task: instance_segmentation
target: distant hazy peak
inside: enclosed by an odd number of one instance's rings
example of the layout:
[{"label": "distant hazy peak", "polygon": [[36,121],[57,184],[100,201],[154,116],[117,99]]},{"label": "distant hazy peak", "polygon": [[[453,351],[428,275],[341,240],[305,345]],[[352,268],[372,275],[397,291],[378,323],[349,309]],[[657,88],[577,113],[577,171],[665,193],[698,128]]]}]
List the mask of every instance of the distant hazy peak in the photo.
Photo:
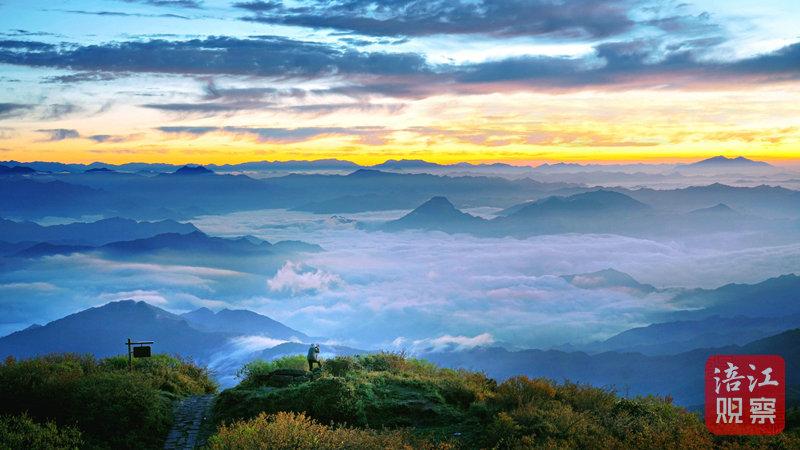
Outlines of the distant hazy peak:
[{"label": "distant hazy peak", "polygon": [[214,172],[208,169],[201,165],[195,166],[186,165],[178,169],[174,172],[172,172],[176,175],[198,175],[213,174]]},{"label": "distant hazy peak", "polygon": [[359,169],[347,175],[349,177],[372,177],[390,175],[387,173],[379,170],[369,169]]},{"label": "distant hazy peak", "polygon": [[690,212],[689,214],[727,214],[736,213],[736,211],[724,203],[719,203],[712,207],[697,209]]},{"label": "distant hazy peak", "polygon": [[397,170],[404,169],[414,169],[434,167],[440,167],[440,164],[433,163],[418,159],[403,159],[399,160],[391,159],[383,163],[372,166],[373,168],[388,169],[393,169]]},{"label": "distant hazy peak", "polygon": [[769,164],[764,162],[751,160],[741,156],[734,158],[730,158],[720,155],[690,164],[687,166],[738,166],[767,167],[773,167]]}]

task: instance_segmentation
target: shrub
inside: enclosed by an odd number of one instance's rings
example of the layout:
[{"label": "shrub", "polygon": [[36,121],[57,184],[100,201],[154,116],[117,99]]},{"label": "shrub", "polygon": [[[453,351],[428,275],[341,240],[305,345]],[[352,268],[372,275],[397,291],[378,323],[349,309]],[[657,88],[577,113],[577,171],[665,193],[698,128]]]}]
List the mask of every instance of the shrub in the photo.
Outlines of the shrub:
[{"label": "shrub", "polygon": [[[148,358],[137,358],[133,360],[134,373],[146,374],[153,388],[163,391],[174,397],[180,397],[190,395],[203,395],[217,392],[219,385],[212,377],[210,371],[205,367],[198,366],[189,358],[183,358],[179,356],[171,356],[164,354],[155,354]],[[118,356],[104,359],[101,363],[102,367],[107,371],[128,372],[128,357]]]},{"label": "shrub", "polygon": [[361,367],[352,357],[338,356],[336,358],[325,360],[324,371],[338,377],[343,377]]},{"label": "shrub", "polygon": [[269,361],[264,361],[260,358],[245,364],[242,368],[237,371],[236,377],[243,381],[239,383],[244,386],[250,385],[253,386],[258,386],[262,385],[270,373],[278,369],[288,369],[307,370],[307,361],[305,356],[301,355],[293,355],[291,356],[286,356]]},{"label": "shrub", "polygon": [[34,421],[53,421],[60,427],[74,426],[80,429],[85,446],[107,448],[156,448],[162,445],[171,422],[171,399],[187,395],[213,392],[217,389],[206,369],[185,360],[164,355],[155,355],[148,359],[136,359],[134,372],[129,374],[127,359],[119,357],[98,360],[91,355],[52,354],[19,361],[8,357],[0,367],[0,413],[18,415],[26,412]]},{"label": "shrub", "polygon": [[238,421],[231,424],[220,426],[216,435],[210,438],[207,445],[211,450],[228,449],[303,449],[312,448],[324,450],[331,449],[356,449],[375,450],[448,448],[447,444],[435,446],[423,439],[415,438],[409,433],[401,430],[385,431],[365,430],[346,427],[335,428],[323,425],[301,413],[281,412],[273,415],[261,414],[257,417],[247,421]]},{"label": "shrub", "polygon": [[555,398],[559,401],[568,404],[577,411],[591,411],[602,416],[606,416],[611,410],[619,399],[615,390],[605,387],[597,387],[584,384],[580,384],[568,381],[565,381],[561,384],[555,386],[556,394]]},{"label": "shrub", "polygon": [[409,365],[406,361],[406,355],[405,351],[397,352],[389,352],[383,351],[378,353],[371,353],[363,355],[358,355],[356,358],[357,362],[367,371],[388,371],[394,373],[398,373],[409,368]]},{"label": "shrub", "polygon": [[497,404],[501,409],[508,409],[521,407],[530,404],[539,405],[554,398],[556,392],[548,379],[540,378],[531,380],[525,375],[511,377],[499,385],[496,390],[497,394],[493,402]]},{"label": "shrub", "polygon": [[171,402],[152,388],[150,380],[142,374],[106,373],[84,378],[71,394],[73,398],[70,414],[76,418],[78,426],[86,433],[87,441],[99,445],[106,444],[113,448],[155,448],[162,444],[171,424]]},{"label": "shrub", "polygon": [[59,428],[51,421],[41,424],[36,423],[26,414],[16,416],[10,415],[0,416],[0,449],[77,449],[83,447],[83,442],[80,431],[74,427],[70,426]]}]

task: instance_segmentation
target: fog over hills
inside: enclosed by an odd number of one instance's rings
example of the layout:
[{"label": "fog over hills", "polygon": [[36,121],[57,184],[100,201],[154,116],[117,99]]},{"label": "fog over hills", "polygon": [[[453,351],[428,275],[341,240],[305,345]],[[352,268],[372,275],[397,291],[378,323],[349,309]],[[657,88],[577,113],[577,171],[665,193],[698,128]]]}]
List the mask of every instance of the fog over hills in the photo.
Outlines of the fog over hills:
[{"label": "fog over hills", "polygon": [[[340,160],[269,162],[211,166],[196,165],[5,163],[0,176],[0,228],[0,334],[7,349],[29,355],[49,349],[24,345],[46,344],[61,334],[99,354],[124,351],[122,344],[102,344],[102,333],[135,332],[122,316],[141,322],[159,343],[212,365],[228,383],[244,361],[301,352],[308,341],[319,341],[329,354],[388,349],[428,355],[453,365],[469,365],[503,374],[504,367],[534,376],[548,375],[608,383],[627,365],[644,364],[629,384],[641,390],[655,388],[645,377],[668,361],[696,361],[686,356],[696,350],[745,344],[799,327],[800,193],[791,181],[800,177],[786,170],[733,158],[716,158],[688,168],[681,165],[548,165],[521,168],[502,164],[435,164],[418,160],[391,161],[367,168]],[[118,309],[117,331],[100,323],[89,339],[75,329],[94,326],[88,318],[103,310]],[[591,362],[607,377],[592,378],[580,365]],[[693,401],[689,386],[672,385],[685,401]],[[549,366],[525,360],[551,361]]]}]

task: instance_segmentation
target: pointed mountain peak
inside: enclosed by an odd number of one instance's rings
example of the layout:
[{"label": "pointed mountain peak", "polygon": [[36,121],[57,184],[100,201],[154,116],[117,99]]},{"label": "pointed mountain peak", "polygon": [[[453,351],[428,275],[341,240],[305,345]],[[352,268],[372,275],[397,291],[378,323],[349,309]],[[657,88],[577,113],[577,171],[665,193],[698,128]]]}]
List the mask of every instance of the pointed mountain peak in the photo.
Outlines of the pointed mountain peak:
[{"label": "pointed mountain peak", "polygon": [[444,196],[434,196],[426,202],[419,206],[412,212],[431,214],[429,213],[446,212],[456,210],[455,206]]}]

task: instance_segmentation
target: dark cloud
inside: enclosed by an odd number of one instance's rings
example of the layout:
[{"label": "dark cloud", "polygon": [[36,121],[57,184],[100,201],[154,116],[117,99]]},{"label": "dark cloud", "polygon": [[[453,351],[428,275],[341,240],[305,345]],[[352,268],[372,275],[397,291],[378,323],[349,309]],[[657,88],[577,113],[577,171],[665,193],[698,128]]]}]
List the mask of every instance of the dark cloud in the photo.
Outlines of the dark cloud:
[{"label": "dark cloud", "polygon": [[14,51],[42,51],[49,50],[51,51],[55,49],[55,45],[40,42],[15,40],[0,40],[0,52],[4,53]]},{"label": "dark cloud", "polygon": [[176,113],[189,114],[208,114],[230,112],[267,108],[271,103],[243,101],[244,102],[222,103],[178,103],[156,104],[148,104],[140,105],[143,107]]},{"label": "dark cloud", "polygon": [[73,104],[53,104],[45,107],[39,119],[46,120],[52,120],[59,119],[81,110],[82,109]]},{"label": "dark cloud", "polygon": [[25,52],[17,51],[21,44],[16,40],[14,50],[3,51],[3,45],[0,41],[0,62],[12,64],[66,68],[89,71],[155,72],[168,73],[252,75],[286,78],[330,76],[340,74],[408,75],[430,72],[423,57],[416,54],[365,53],[353,51],[344,51],[322,44],[275,37],[254,40],[223,37],[211,37],[203,40],[197,39],[182,41],[151,40],[146,42],[127,42],[58,49],[46,46]]},{"label": "dark cloud", "polygon": [[19,114],[31,109],[32,105],[23,104],[15,103],[0,103],[0,119],[9,117],[13,117]]},{"label": "dark cloud", "polygon": [[407,107],[403,104],[381,104],[359,103],[336,103],[334,104],[314,104],[285,107],[283,109],[299,113],[308,113],[321,115],[330,114],[343,111],[374,112],[385,112],[393,114],[398,113]]},{"label": "dark cloud", "polygon": [[[455,76],[458,82],[469,84],[504,84],[506,86],[486,87],[490,90],[535,88],[544,89],[572,89],[596,86],[624,86],[647,87],[658,86],[687,87],[757,78],[760,82],[776,82],[800,78],[800,43],[793,44],[772,53],[734,62],[709,61],[701,59],[698,53],[689,48],[678,47],[673,51],[663,50],[650,41],[600,43],[595,49],[595,56],[602,64],[589,60],[548,57],[521,57],[460,67]],[[469,90],[466,86],[460,87]]]},{"label": "dark cloud", "polygon": [[440,34],[484,34],[496,36],[542,36],[585,38],[602,38],[618,35],[631,30],[635,24],[628,16],[629,7],[640,2],[612,0],[575,0],[567,2],[555,2],[551,0],[486,0],[472,1],[450,0],[397,0],[389,1],[363,0],[318,1],[299,7],[289,7],[281,1],[256,1],[235,3],[234,6],[250,13],[244,20],[265,23],[340,30],[370,36],[424,36]]},{"label": "dark cloud", "polygon": [[728,68],[731,73],[773,76],[783,75],[785,79],[800,79],[800,41],[782,48],[772,53],[743,60],[730,64]]},{"label": "dark cloud", "polygon": [[303,89],[293,88],[281,89],[270,87],[227,88],[218,87],[214,81],[210,79],[203,89],[204,93],[203,100],[217,100],[222,99],[231,101],[265,99],[276,100],[282,98],[303,98],[307,96],[308,92]]},{"label": "dark cloud", "polygon": [[3,33],[10,36],[62,36],[54,33],[47,32],[43,32],[39,31],[37,32],[21,29],[13,29],[8,33]]},{"label": "dark cloud", "polygon": [[94,71],[95,72],[79,72],[74,74],[49,77],[43,80],[48,83],[58,83],[65,84],[104,81],[110,81],[125,76],[124,74],[118,74],[118,73]]},{"label": "dark cloud", "polygon": [[368,103],[371,96],[378,95],[401,98],[418,98],[445,93],[495,92],[515,90],[572,90],[596,86],[641,87],[661,86],[683,88],[726,82],[750,81],[773,82],[797,78],[800,74],[800,42],[771,53],[737,61],[716,61],[708,57],[706,46],[719,44],[719,38],[706,37],[668,44],[658,40],[607,42],[597,45],[593,54],[579,58],[547,56],[525,56],[471,64],[429,64],[421,55],[409,53],[361,52],[319,43],[300,41],[274,36],[262,36],[255,39],[216,37],[178,41],[157,40],[60,47],[25,41],[0,41],[0,63],[72,69],[88,73],[54,81],[77,81],[102,78],[106,74],[141,72],[210,75],[220,74],[258,76],[274,80],[336,78],[340,85],[321,90],[277,89],[272,87],[220,88],[211,81],[206,85],[202,103],[147,104],[146,107],[178,112],[207,113],[263,108],[283,97],[302,97],[308,94],[337,94],[359,99],[359,103]]},{"label": "dark cloud", "polygon": [[37,132],[44,133],[49,136],[47,141],[59,141],[67,139],[74,139],[80,137],[79,133],[73,129],[38,129]]},{"label": "dark cloud", "polygon": [[384,128],[376,127],[354,127],[350,128],[334,127],[307,127],[290,129],[286,128],[261,128],[239,127],[194,127],[169,126],[156,128],[164,133],[187,134],[198,136],[215,132],[254,136],[260,142],[269,142],[292,143],[300,142],[317,137],[334,135],[355,136],[363,137],[382,132]]},{"label": "dark cloud", "polygon": [[131,0],[121,0],[127,3],[136,3],[160,7],[170,7],[181,8],[198,9],[202,8],[203,0]]},{"label": "dark cloud", "polygon": [[171,18],[175,18],[189,20],[189,17],[173,14],[152,14],[132,13],[113,11],[95,11],[73,10],[58,10],[61,12],[76,14],[90,15],[107,16],[134,17],[150,17]]},{"label": "dark cloud", "polygon": [[118,143],[125,142],[129,140],[122,136],[106,135],[92,135],[87,138],[99,143]]}]

